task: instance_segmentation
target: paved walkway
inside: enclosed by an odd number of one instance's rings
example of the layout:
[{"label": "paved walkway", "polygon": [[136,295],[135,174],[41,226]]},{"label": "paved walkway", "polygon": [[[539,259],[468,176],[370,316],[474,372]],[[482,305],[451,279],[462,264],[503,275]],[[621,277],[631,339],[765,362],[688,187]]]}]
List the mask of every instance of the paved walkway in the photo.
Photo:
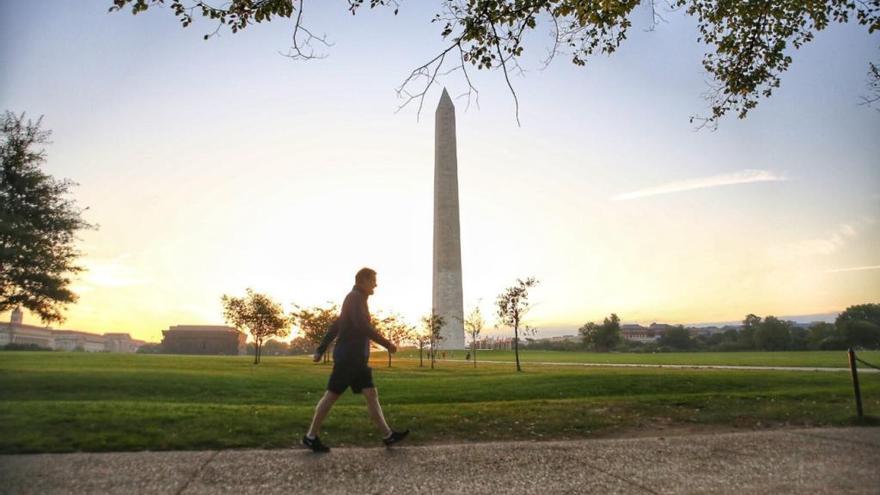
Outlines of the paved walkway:
[{"label": "paved walkway", "polygon": [[771,494],[880,493],[880,428],[842,428],[769,431],[645,438],[541,442],[517,442],[358,449],[335,449],[330,454],[316,455],[301,449],[185,452],[89,453],[0,456],[0,494],[106,493],[111,494],[215,494],[219,493],[286,494],[358,494],[449,493],[498,495],[502,493],[549,494],[599,494],[752,493]]}]

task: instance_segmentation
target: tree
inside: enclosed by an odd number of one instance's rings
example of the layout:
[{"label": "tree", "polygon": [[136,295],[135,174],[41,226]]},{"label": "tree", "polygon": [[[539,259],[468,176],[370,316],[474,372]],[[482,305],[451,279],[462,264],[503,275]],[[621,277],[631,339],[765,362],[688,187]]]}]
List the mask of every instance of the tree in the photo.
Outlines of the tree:
[{"label": "tree", "polygon": [[748,314],[743,321],[743,325],[738,336],[738,339],[743,349],[753,349],[755,346],[755,334],[762,321],[761,317],[753,314]]},{"label": "tree", "polygon": [[667,329],[665,333],[660,338],[658,343],[662,346],[678,350],[689,350],[694,347],[694,342],[691,338],[688,330],[681,325]]},{"label": "tree", "polygon": [[[573,65],[584,66],[593,55],[614,53],[626,38],[636,9],[643,1],[543,0],[443,0],[433,22],[440,24],[445,47],[427,62],[411,71],[397,90],[405,105],[416,100],[421,111],[426,93],[443,75],[459,72],[468,86],[468,98],[477,94],[467,67],[483,70],[500,69],[513,97],[518,122],[518,100],[510,78],[511,72],[521,72],[519,61],[525,50],[524,40],[531,31],[547,29],[551,41],[545,67],[560,53],[569,56]],[[730,111],[742,119],[764,98],[768,98],[781,83],[781,76],[791,65],[793,51],[808,43],[831,23],[847,23],[852,19],[872,33],[880,28],[880,8],[877,1],[827,0],[796,0],[788,1],[668,0],[668,6],[695,18],[698,30],[697,41],[708,46],[701,63],[712,81],[706,96],[710,109],[709,116],[690,118],[713,127]],[[212,7],[202,0],[113,0],[110,12],[129,8],[134,15],[156,5],[168,4],[185,28],[199,15],[217,22],[216,29],[203,37],[207,40],[225,26],[234,33],[254,24],[273,20],[294,18],[291,48],[286,55],[295,59],[321,58],[325,55],[315,51],[313,44],[329,47],[326,37],[316,36],[302,22],[304,0],[230,0],[222,7]],[[391,6],[397,14],[398,0],[369,0],[369,7]],[[652,29],[663,19],[653,0],[648,3],[653,13]],[[353,15],[367,0],[348,0],[348,9]]]},{"label": "tree", "polygon": [[70,288],[72,277],[84,270],[76,263],[81,254],[76,247],[77,233],[82,230],[96,228],[82,219],[83,211],[69,195],[75,183],[69,180],[58,180],[41,170],[47,154],[41,146],[49,143],[50,131],[41,130],[42,117],[35,121],[25,120],[25,114],[19,115],[6,111],[0,124],[0,313],[21,306],[34,313],[45,323],[64,321],[63,312],[67,305],[76,302],[78,297]]},{"label": "tree", "polygon": [[411,333],[408,339],[416,345],[419,351],[419,367],[423,367],[423,357],[424,351],[430,343],[430,331],[420,331],[414,327],[410,327]]},{"label": "tree", "polygon": [[790,323],[789,328],[790,337],[789,350],[806,350],[808,347],[808,340],[809,334],[808,330]]},{"label": "tree", "polygon": [[314,353],[314,344],[309,340],[301,336],[297,336],[291,340],[288,349],[289,354],[293,355],[310,354]]},{"label": "tree", "polygon": [[842,334],[845,341],[852,347],[862,347],[870,349],[880,348],[880,326],[870,321],[861,320],[846,323],[842,328]]},{"label": "tree", "polygon": [[584,344],[589,348],[601,352],[608,352],[621,342],[619,318],[614,312],[610,316],[605,318],[602,324],[598,324],[591,322],[587,323],[579,329],[579,333],[583,336]]},{"label": "tree", "polygon": [[[377,329],[383,335],[390,341],[399,347],[410,338],[413,329],[404,321],[400,315],[396,314],[390,314],[389,316],[383,317],[374,317],[374,324]],[[388,367],[391,368],[392,353],[387,351],[388,359]]]},{"label": "tree", "polygon": [[285,355],[289,353],[289,346],[287,343],[274,339],[270,339],[265,341],[263,345],[260,353],[272,356],[276,356]]},{"label": "tree", "polygon": [[850,346],[860,346],[870,348],[880,348],[880,304],[863,304],[851,306],[837,316],[835,324],[840,333]]},{"label": "tree", "polygon": [[722,337],[722,342],[727,342],[733,344],[737,342],[739,336],[739,332],[735,329],[726,330],[722,333],[723,339]]},{"label": "tree", "polygon": [[537,285],[538,281],[534,277],[530,277],[523,280],[518,278],[515,285],[506,289],[496,299],[497,315],[501,324],[510,327],[514,330],[514,335],[513,344],[515,353],[516,367],[517,372],[522,372],[521,368],[518,349],[519,333],[520,326],[523,322],[523,318],[530,308],[528,300],[528,290]]},{"label": "tree", "polygon": [[[295,305],[291,315],[291,319],[295,325],[300,329],[300,336],[304,338],[312,344],[313,348],[318,346],[321,342],[324,336],[338,317],[338,307],[332,303],[327,303],[327,307],[316,306],[309,308],[305,308]],[[330,351],[324,354],[324,362],[328,362]]]},{"label": "tree", "polygon": [[264,340],[271,337],[283,337],[288,335],[291,319],[284,315],[283,307],[268,296],[254,291],[248,287],[245,297],[237,297],[225,295],[221,297],[225,321],[241,331],[242,327],[247,330],[253,338],[255,347],[254,364],[259,364]]},{"label": "tree", "polygon": [[599,325],[593,322],[588,322],[579,328],[578,332],[581,336],[584,347],[588,349],[596,350],[596,346],[594,336],[597,331]]},{"label": "tree", "polygon": [[818,322],[811,325],[808,329],[807,344],[810,349],[826,349],[829,339],[836,340],[842,340],[837,329],[833,324],[825,322]]},{"label": "tree", "polygon": [[444,339],[441,332],[445,322],[443,317],[433,312],[432,313],[423,317],[422,321],[430,348],[431,369],[434,369],[435,365],[436,351],[440,341]]},{"label": "tree", "polygon": [[760,323],[754,333],[754,341],[757,348],[762,350],[775,351],[785,350],[789,347],[791,339],[790,329],[792,325],[791,322],[783,321],[773,316],[767,316],[762,323]]},{"label": "tree", "polygon": [[473,366],[476,368],[477,364],[477,341],[485,323],[479,307],[477,305],[473,310],[465,319],[464,324],[466,330],[471,337]]}]

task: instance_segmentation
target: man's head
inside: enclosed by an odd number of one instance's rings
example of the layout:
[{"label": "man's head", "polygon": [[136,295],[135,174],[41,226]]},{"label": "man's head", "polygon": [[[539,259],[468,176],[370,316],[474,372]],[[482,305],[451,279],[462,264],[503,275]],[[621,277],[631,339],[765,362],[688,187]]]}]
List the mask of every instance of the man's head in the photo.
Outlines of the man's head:
[{"label": "man's head", "polygon": [[365,267],[358,271],[355,278],[355,285],[368,295],[372,295],[377,284],[376,279],[376,271]]}]

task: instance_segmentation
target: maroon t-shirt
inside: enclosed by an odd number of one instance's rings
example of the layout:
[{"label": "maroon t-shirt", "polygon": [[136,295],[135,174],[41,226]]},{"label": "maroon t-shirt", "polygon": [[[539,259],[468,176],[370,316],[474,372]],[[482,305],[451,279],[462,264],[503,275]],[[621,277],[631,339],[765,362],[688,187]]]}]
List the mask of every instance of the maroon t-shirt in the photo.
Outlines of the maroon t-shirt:
[{"label": "maroon t-shirt", "polygon": [[343,303],[339,316],[330,328],[324,337],[316,352],[322,355],[335,338],[337,342],[333,352],[334,363],[343,364],[353,364],[362,365],[368,363],[371,340],[387,348],[393,344],[380,334],[372,325],[367,302],[368,295],[356,286],[348,293]]}]

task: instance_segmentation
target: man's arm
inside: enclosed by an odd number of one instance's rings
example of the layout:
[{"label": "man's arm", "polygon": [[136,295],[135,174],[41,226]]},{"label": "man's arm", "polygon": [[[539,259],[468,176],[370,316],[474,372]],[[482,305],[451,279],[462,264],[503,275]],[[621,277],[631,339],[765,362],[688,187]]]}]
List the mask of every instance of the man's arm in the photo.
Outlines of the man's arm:
[{"label": "man's arm", "polygon": [[365,301],[359,301],[359,304],[355,304],[352,313],[352,322],[357,331],[365,335],[371,340],[377,343],[392,352],[396,352],[396,346],[390,341],[378,332],[372,325]]},{"label": "man's arm", "polygon": [[340,325],[339,323],[339,319],[336,319],[331,325],[315,352],[313,359],[315,362],[319,361],[326,351],[329,346],[338,335]]}]

